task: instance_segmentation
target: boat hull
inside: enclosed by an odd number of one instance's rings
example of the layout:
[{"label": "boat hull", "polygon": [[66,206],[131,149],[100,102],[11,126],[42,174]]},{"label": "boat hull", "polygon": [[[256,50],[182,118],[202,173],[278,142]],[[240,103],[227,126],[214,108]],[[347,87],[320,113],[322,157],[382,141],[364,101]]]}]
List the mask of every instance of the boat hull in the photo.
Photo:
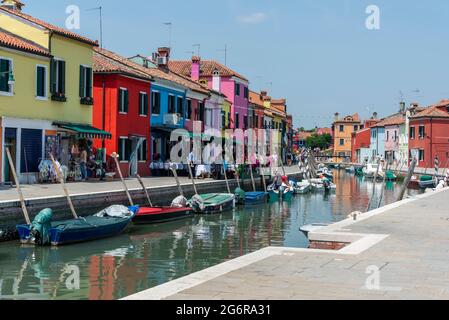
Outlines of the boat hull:
[{"label": "boat hull", "polygon": [[274,202],[279,201],[280,197],[279,192],[273,191],[275,190],[270,190],[269,193],[269,200],[270,202]]},{"label": "boat hull", "polygon": [[245,199],[244,201],[245,205],[251,205],[264,203],[268,200],[267,199],[268,194],[264,192],[247,192],[245,195]]},{"label": "boat hull", "polygon": [[293,197],[294,191],[292,190],[288,190],[290,191],[284,192],[282,194],[282,200],[285,201],[291,201]]},{"label": "boat hull", "polygon": [[235,202],[236,202],[234,194],[204,194],[199,196],[204,200],[204,209],[194,209],[195,212],[205,214],[213,214],[220,213],[231,210],[235,207]]},{"label": "boat hull", "polygon": [[168,222],[188,218],[193,216],[193,212],[192,208],[188,207],[177,208],[175,207],[141,207],[137,213],[132,219],[133,223],[138,224],[154,224]]}]

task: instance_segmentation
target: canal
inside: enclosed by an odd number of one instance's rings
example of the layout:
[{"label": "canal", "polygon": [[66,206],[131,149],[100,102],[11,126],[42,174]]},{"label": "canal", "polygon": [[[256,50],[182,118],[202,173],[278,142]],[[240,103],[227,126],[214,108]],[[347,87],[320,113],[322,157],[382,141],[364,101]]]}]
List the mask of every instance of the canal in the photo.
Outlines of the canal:
[{"label": "canal", "polygon": [[[330,223],[342,220],[352,211],[366,211],[373,193],[373,183],[341,171],[334,172],[337,189],[335,193],[327,195],[321,193],[296,196],[291,203],[276,203],[257,206],[236,208],[234,212],[208,216],[197,216],[189,220],[158,225],[142,226],[131,226],[128,232],[118,237],[87,243],[57,248],[43,247],[23,247],[17,242],[0,243],[0,299],[88,299],[99,300],[118,299],[246,254],[268,246],[307,247],[309,242],[299,230],[302,225],[317,222],[325,222]],[[389,183],[384,190],[381,205],[393,203],[400,188],[399,184]],[[378,206],[382,184],[378,184],[371,202],[372,209]],[[411,195],[419,191],[408,190]]]}]

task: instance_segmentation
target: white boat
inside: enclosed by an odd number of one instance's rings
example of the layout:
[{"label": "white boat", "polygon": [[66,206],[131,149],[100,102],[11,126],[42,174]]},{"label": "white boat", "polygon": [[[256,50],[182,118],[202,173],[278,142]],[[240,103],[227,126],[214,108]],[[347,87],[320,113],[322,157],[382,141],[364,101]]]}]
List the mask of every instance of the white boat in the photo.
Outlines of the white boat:
[{"label": "white boat", "polygon": [[297,194],[305,194],[311,191],[312,187],[312,186],[309,182],[305,181],[301,181],[303,182],[298,182],[294,188],[294,193]]},{"label": "white boat", "polygon": [[324,192],[325,190],[324,184],[312,183],[311,186],[313,191],[316,192]]},{"label": "white boat", "polygon": [[382,165],[379,166],[379,170],[378,168],[378,164],[368,163],[363,169],[363,173],[366,178],[370,178],[373,179],[377,172],[378,177],[383,177],[383,172]]}]

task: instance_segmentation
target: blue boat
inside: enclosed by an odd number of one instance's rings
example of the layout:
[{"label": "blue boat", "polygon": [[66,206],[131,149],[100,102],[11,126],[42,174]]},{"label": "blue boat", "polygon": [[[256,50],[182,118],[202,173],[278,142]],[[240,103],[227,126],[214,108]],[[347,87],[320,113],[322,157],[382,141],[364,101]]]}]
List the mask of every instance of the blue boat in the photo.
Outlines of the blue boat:
[{"label": "blue boat", "polygon": [[[119,234],[124,231],[126,227],[130,224],[134,215],[138,211],[138,207],[130,207],[129,209],[133,214],[127,217],[122,217],[106,216],[100,217],[95,215],[68,220],[51,222],[51,227],[49,231],[50,242],[52,246],[57,246],[90,241],[114,236]],[[16,226],[21,242],[25,244],[33,243],[32,238],[34,237],[31,233],[31,225],[24,224]]]},{"label": "blue boat", "polygon": [[249,205],[265,203],[267,200],[267,196],[269,195],[265,192],[246,192],[245,195],[245,205]]}]

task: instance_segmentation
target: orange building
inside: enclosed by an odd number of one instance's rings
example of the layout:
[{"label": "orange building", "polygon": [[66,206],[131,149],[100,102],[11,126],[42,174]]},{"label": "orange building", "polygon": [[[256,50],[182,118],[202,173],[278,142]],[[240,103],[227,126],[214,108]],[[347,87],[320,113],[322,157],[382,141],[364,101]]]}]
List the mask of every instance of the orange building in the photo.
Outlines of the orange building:
[{"label": "orange building", "polygon": [[352,133],[357,131],[363,128],[359,115],[356,113],[352,115],[341,118],[339,117],[339,113],[336,113],[334,122],[332,127],[334,140],[334,149],[333,154],[336,162],[350,161],[352,153]]}]

